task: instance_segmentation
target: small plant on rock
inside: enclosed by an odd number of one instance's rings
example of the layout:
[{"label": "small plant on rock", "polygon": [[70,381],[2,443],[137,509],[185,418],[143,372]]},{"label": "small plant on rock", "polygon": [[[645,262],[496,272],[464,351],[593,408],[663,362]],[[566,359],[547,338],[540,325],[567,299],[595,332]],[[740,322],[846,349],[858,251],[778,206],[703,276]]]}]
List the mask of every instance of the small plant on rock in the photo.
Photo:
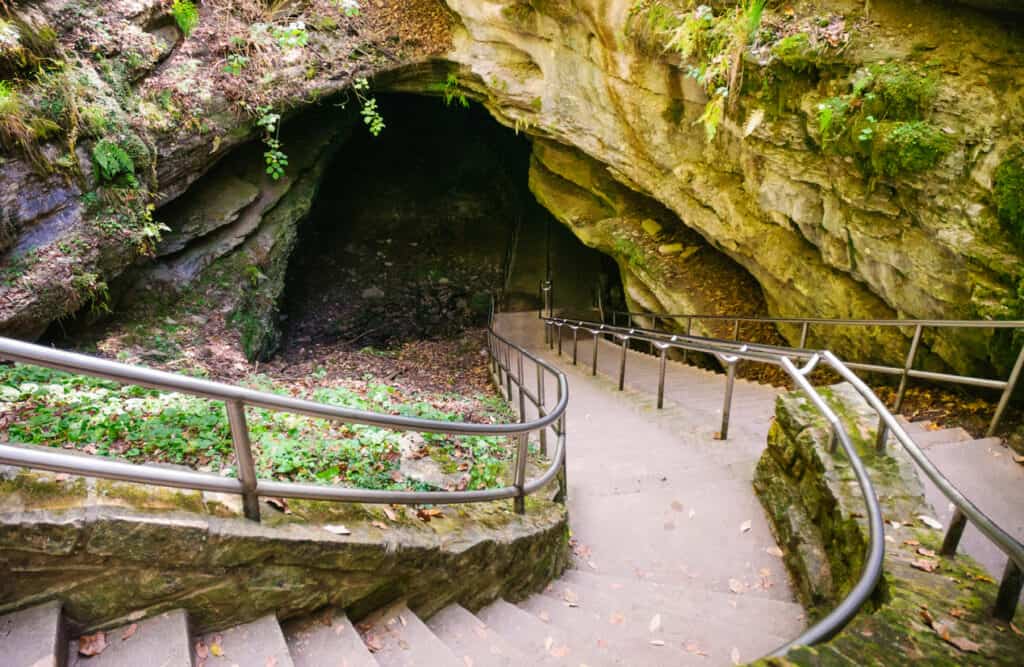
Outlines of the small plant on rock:
[{"label": "small plant on rock", "polygon": [[199,13],[195,4],[190,0],[174,0],[172,5],[171,12],[179,29],[185,37],[189,37],[199,22]]},{"label": "small plant on rock", "polygon": [[280,179],[285,173],[285,169],[288,164],[287,154],[280,150],[282,145],[279,138],[280,114],[274,113],[269,105],[257,109],[259,116],[256,124],[264,130],[263,141],[267,148],[264,154],[266,166],[266,173],[275,181]]},{"label": "small plant on rock", "polygon": [[123,147],[114,141],[103,139],[93,147],[92,155],[99,179],[104,182],[117,185],[125,185],[132,188],[138,187],[138,183],[135,177],[135,165],[133,159]]},{"label": "small plant on rock", "polygon": [[353,90],[360,104],[360,113],[371,135],[378,136],[385,128],[384,120],[378,109],[377,100],[369,94],[369,82],[364,78],[358,78],[353,84]]}]

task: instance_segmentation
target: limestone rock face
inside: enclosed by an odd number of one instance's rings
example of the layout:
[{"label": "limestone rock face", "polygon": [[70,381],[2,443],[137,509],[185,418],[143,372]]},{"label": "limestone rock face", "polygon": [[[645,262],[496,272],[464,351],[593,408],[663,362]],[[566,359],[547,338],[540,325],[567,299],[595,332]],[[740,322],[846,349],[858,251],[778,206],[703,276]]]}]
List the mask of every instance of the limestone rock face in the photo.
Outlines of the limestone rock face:
[{"label": "limestone rock face", "polygon": [[[401,3],[367,3],[357,20],[337,13],[302,14],[310,42],[300,51],[284,49],[273,39],[261,45],[238,75],[224,72],[232,35],[252,41],[254,16],[214,12],[202,4],[198,32],[183,40],[161,2],[112,2],[101,17],[91,7],[76,15],[62,3],[31,3],[32,20],[55,29],[83,108],[108,120],[82,123],[74,152],[63,135],[43,142],[36,154],[5,156],[0,183],[0,333],[32,338],[54,320],[103,297],[108,281],[154,250],[145,205],[172,203],[187,191],[202,200],[192,218],[180,221],[155,250],[192,256],[192,244],[242,230],[228,245],[243,244],[257,225],[240,230],[247,210],[283,196],[281,182],[247,180],[259,193],[230,179],[192,186],[227,156],[249,149],[259,167],[264,145],[239,146],[261,136],[257,122],[264,105],[291,112],[327,98],[352,101],[351,81],[369,76],[373,89],[439,94],[450,86],[483,103],[498,121],[536,140],[531,182],[536,196],[585,241],[617,259],[633,304],[660,310],[766,311],[781,316],[864,318],[1021,318],[1021,249],[995,201],[994,181],[1024,137],[1024,46],[1004,14],[933,2],[927,11],[897,0],[796,2],[790,15],[771,5],[730,76],[737,81],[713,133],[704,125],[710,92],[697,80],[708,63],[664,48],[669,31],[693,10],[674,0],[573,0],[557,3],[535,0],[416,0]],[[1009,337],[983,333],[925,332],[923,366],[977,373],[1007,370],[1013,356]],[[95,150],[104,140],[120,142],[134,160],[138,187],[126,203],[129,221],[112,221],[95,172]],[[902,360],[911,331],[812,330],[809,342],[860,360]],[[862,82],[893,66],[901,86],[932,87],[911,123],[885,111],[876,116],[858,111],[867,101]],[[750,302],[711,294],[706,286],[727,280],[683,280],[718,252],[728,258],[733,295],[751,294]],[[838,103],[858,120],[839,147],[830,142],[821,109]],[[811,47],[783,54],[779,44],[811,34]],[[50,173],[30,165],[38,161],[71,165]],[[732,3],[712,3],[716,20],[732,12]],[[1013,9],[1014,2],[979,2],[986,10]],[[650,216],[662,229],[651,236],[641,225]],[[870,129],[883,137],[869,153]],[[780,331],[795,344],[800,329]]]},{"label": "limestone rock face", "polygon": [[[450,58],[460,66],[460,76],[479,84],[495,117],[510,125],[573,147],[603,166],[616,181],[658,201],[756,278],[773,315],[860,318],[951,318],[1006,317],[1014,314],[1016,285],[1021,276],[1020,254],[997,222],[990,195],[991,174],[1009,145],[1020,138],[1024,64],[1020,39],[1007,34],[1001,19],[945,6],[909,14],[903,3],[873,2],[868,20],[854,2],[818,2],[820,15],[843,14],[850,42],[837,62],[805,71],[789,107],[774,113],[755,95],[745,93],[710,142],[698,122],[709,98],[688,71],[689,64],[645,44],[633,34],[643,31],[644,16],[635,9],[660,3],[584,0],[562,3],[448,1],[460,20]],[[835,83],[873,64],[889,61],[921,63],[938,71],[938,91],[930,121],[952,137],[955,147],[932,169],[914,174],[867,178],[850,159],[822,151],[816,105],[835,91]],[[985,338],[949,336],[927,341],[939,358],[962,371],[988,366]],[[906,338],[898,333],[865,345],[841,334],[816,339],[855,356],[898,357],[906,352]],[[649,277],[642,282],[666,310],[687,302],[666,284]],[[748,80],[768,66],[746,58]],[[564,196],[550,205],[569,210],[576,204]]]}]

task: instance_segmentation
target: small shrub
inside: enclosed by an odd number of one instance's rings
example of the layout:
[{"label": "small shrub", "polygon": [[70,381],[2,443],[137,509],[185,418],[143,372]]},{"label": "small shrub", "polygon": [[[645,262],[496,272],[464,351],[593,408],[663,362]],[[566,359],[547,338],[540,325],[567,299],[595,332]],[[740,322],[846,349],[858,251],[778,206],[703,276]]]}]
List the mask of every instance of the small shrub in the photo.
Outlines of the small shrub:
[{"label": "small shrub", "polygon": [[[934,75],[921,72],[900,63],[890,63],[871,67],[871,81],[870,92],[874,93],[885,109],[881,117],[888,120],[912,120],[920,118],[929,111],[937,95],[938,81]],[[862,90],[867,87],[866,83],[861,86]]]},{"label": "small shrub", "polygon": [[135,164],[128,152],[117,143],[104,138],[93,147],[92,156],[100,180],[110,183],[120,183],[135,187],[137,183],[134,176]]},{"label": "small shrub", "polygon": [[934,167],[952,147],[952,141],[938,128],[924,121],[879,123],[879,132],[874,141],[871,157],[871,164],[876,173],[895,176],[901,173],[917,173]]},{"label": "small shrub", "polygon": [[1015,147],[995,171],[994,178],[993,194],[999,219],[1002,225],[1015,236],[1018,241],[1024,243],[1024,147]]},{"label": "small shrub", "polygon": [[190,0],[174,0],[171,11],[177,25],[185,37],[189,37],[199,22],[199,15],[198,10],[194,3]]},{"label": "small shrub", "polygon": [[777,42],[772,48],[773,55],[784,65],[796,72],[804,72],[813,68],[820,53],[818,48],[811,44],[808,34],[802,32],[785,37]]},{"label": "small shrub", "polygon": [[239,76],[249,62],[249,58],[241,54],[233,53],[228,55],[224,69],[225,72],[230,74],[233,76]]},{"label": "small shrub", "polygon": [[309,36],[303,21],[296,21],[286,26],[272,28],[271,34],[283,50],[288,51],[293,49],[305,47],[308,43]]}]

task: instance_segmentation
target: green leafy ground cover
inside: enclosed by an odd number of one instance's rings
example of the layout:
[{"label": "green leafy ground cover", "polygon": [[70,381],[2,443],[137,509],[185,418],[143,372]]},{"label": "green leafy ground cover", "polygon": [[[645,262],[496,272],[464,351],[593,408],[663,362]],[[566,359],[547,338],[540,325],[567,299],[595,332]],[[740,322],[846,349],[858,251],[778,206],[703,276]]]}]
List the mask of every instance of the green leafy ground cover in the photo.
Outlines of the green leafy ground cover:
[{"label": "green leafy ground cover", "polygon": [[[233,451],[224,404],[192,396],[156,391],[29,366],[0,366],[0,431],[12,442],[67,448],[137,462],[169,462],[234,476]],[[504,438],[431,434],[417,435],[252,408],[246,411],[260,477],[351,485],[371,489],[430,489],[424,483],[404,477],[399,468],[403,456],[414,458],[432,457],[448,473],[464,473],[459,486],[484,488],[502,485],[511,459],[510,445]],[[346,386],[326,386],[314,389],[297,388],[263,375],[250,375],[243,383],[255,388],[305,398],[342,407],[453,422],[467,419],[467,413],[453,406],[450,397],[426,394],[400,394],[392,385],[367,383],[363,389]],[[500,399],[477,397],[471,417],[477,421],[501,421],[508,418],[507,408]]]}]

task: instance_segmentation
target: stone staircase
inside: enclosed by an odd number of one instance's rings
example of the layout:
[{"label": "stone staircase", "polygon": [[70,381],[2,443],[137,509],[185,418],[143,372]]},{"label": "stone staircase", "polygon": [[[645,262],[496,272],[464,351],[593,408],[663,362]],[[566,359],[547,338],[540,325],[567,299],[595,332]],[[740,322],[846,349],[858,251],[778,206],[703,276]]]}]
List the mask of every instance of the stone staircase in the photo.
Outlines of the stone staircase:
[{"label": "stone staircase", "polygon": [[[723,658],[734,654],[751,660],[756,654],[739,652],[744,640],[732,636],[738,628],[757,619],[765,637],[781,644],[793,628],[783,620],[794,605],[763,598],[746,598],[739,604],[729,604],[728,595],[691,587],[644,583],[572,570],[544,591],[516,605],[500,599],[474,614],[458,605],[450,605],[424,622],[401,601],[378,610],[355,627],[340,609],[279,623],[273,615],[218,632],[199,635],[191,633],[188,614],[179,609],[90,636],[67,640],[60,602],[52,602],[0,617],[0,643],[4,648],[3,664],[12,667],[76,666],[119,667],[154,665],[163,667],[234,666],[246,667],[383,666],[506,666],[528,664],[605,665],[724,664]],[[91,649],[103,649],[91,657],[79,652]],[[707,656],[720,657],[708,664]]]}]

